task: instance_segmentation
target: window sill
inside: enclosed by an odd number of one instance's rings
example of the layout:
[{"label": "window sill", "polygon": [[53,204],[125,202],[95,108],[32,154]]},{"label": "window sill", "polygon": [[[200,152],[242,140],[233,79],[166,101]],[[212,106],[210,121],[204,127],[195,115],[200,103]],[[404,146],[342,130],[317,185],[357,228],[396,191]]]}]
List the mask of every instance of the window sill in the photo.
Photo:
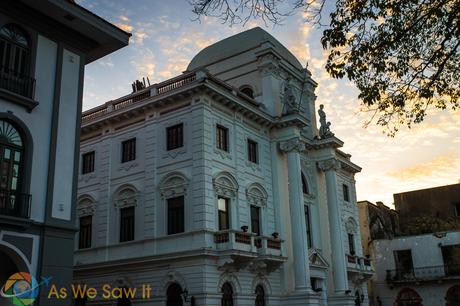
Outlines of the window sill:
[{"label": "window sill", "polygon": [[0,98],[1,98],[19,105],[25,108],[29,112],[31,112],[35,107],[39,105],[39,102],[27,97],[23,96],[20,95],[7,90],[0,88]]}]

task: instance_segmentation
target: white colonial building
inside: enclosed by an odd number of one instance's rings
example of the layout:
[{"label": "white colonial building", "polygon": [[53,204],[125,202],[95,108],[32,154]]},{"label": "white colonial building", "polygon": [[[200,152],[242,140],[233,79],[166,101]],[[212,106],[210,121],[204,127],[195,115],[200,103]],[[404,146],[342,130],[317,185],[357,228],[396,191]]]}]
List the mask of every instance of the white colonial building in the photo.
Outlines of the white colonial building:
[{"label": "white colonial building", "polygon": [[[323,107],[318,111],[322,127],[317,128],[314,90],[316,86],[310,74],[288,50],[264,30],[255,28],[211,45],[196,55],[182,75],[158,84],[147,86],[139,81],[133,84],[133,93],[85,112],[82,120],[80,170],[77,207],[80,225],[75,261],[75,281],[99,288],[104,284],[137,289],[147,284],[153,287],[153,296],[123,297],[114,302],[120,305],[329,305],[367,305],[366,280],[373,272],[369,261],[362,257],[354,176],[360,170],[340,148],[343,144],[330,130]],[[94,302],[113,306],[114,300],[94,299],[78,299],[79,304]]]}]

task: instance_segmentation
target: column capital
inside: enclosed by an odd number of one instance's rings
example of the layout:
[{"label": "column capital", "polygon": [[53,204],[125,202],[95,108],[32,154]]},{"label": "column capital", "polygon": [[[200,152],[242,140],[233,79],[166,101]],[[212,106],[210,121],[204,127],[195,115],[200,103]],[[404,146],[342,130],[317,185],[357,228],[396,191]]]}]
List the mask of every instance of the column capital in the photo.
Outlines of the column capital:
[{"label": "column capital", "polygon": [[331,170],[339,170],[341,167],[340,161],[334,158],[330,158],[330,159],[319,161],[317,163],[319,169],[324,172]]},{"label": "column capital", "polygon": [[294,151],[299,153],[306,150],[306,148],[305,143],[299,138],[301,137],[298,137],[283,141],[281,141],[279,143],[279,147],[281,151],[285,152],[289,152]]}]

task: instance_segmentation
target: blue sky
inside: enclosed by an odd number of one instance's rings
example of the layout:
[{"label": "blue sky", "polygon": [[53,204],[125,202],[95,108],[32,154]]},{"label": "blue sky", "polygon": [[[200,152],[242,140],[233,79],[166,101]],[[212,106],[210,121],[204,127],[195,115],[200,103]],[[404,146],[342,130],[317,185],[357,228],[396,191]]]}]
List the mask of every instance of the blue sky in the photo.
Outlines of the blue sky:
[{"label": "blue sky", "polygon": [[317,105],[324,104],[333,132],[345,142],[344,151],[352,155],[352,161],[364,168],[356,177],[358,200],[382,201],[386,204],[391,204],[393,193],[450,184],[458,183],[460,178],[460,111],[432,111],[430,118],[421,125],[410,130],[404,129],[393,139],[382,133],[382,128],[372,125],[364,129],[363,124],[370,115],[361,111],[354,85],[345,80],[331,79],[324,70],[324,65],[327,54],[321,47],[320,40],[322,29],[313,28],[305,23],[302,12],[288,18],[282,26],[265,25],[260,21],[251,20],[245,26],[221,24],[217,18],[202,18],[200,22],[196,21],[187,0],[160,1],[156,0],[138,0],[134,1],[122,0],[76,0],[79,4],[133,34],[129,46],[87,66],[86,70],[83,107],[87,109],[129,93],[133,80],[148,76],[152,84],[180,74],[199,50],[219,40],[255,26],[261,26],[275,37],[296,55],[302,63],[308,63],[308,67],[319,85],[316,91]]}]

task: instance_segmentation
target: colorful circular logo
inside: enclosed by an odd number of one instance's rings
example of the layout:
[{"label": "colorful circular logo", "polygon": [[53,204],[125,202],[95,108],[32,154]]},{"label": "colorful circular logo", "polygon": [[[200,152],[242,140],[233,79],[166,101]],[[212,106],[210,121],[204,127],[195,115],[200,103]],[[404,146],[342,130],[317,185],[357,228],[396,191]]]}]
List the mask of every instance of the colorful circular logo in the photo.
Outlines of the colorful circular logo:
[{"label": "colorful circular logo", "polygon": [[0,295],[3,297],[10,298],[13,304],[17,306],[24,306],[31,305],[35,300],[38,296],[39,292],[39,285],[37,281],[33,276],[28,273],[24,272],[14,273],[6,282],[5,285],[1,288]]}]

